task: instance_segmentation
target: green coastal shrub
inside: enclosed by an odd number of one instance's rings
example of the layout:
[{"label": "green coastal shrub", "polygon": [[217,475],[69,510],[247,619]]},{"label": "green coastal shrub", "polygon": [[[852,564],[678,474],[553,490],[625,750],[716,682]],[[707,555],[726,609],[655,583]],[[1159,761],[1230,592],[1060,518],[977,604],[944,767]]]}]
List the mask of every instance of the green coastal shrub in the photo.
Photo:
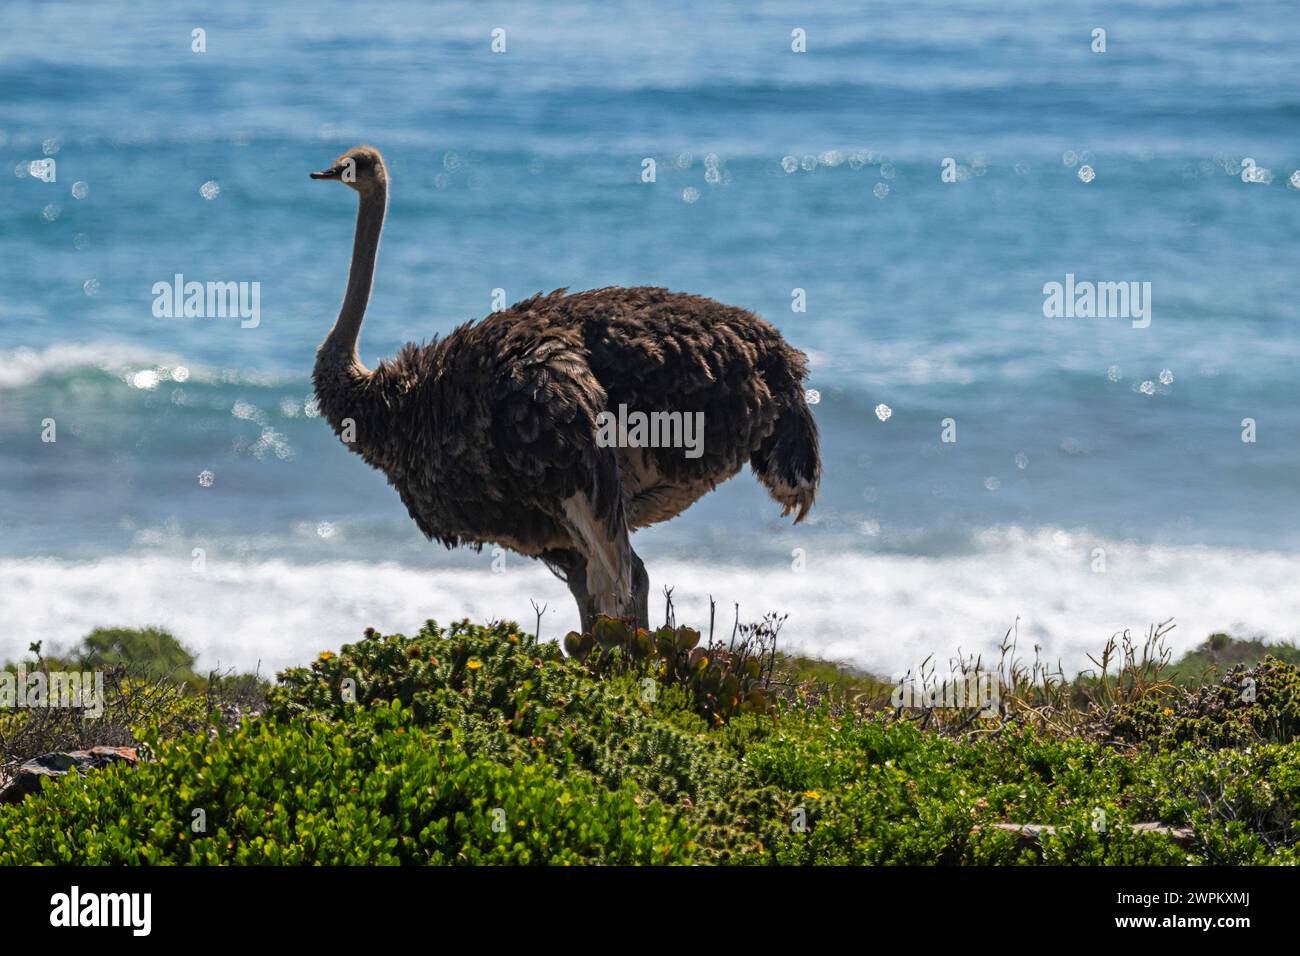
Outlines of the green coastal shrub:
[{"label": "green coastal shrub", "polygon": [[[733,713],[720,725],[689,682],[632,668],[594,668],[507,625],[429,624],[413,636],[375,634],[282,675],[261,717],[179,733],[173,725],[148,732],[148,759],[137,769],[114,768],[58,782],[14,806],[0,807],[0,863],[495,863],[1064,864],[1248,864],[1300,862],[1300,748],[1294,740],[1300,687],[1295,667],[1271,660],[1180,698],[1177,688],[1126,697],[1097,732],[1060,732],[1041,721],[985,720],[966,733],[937,732],[890,710],[851,709],[825,695],[780,699],[772,712]],[[1031,840],[1000,827],[1030,823],[1051,826]],[[1180,828],[1179,833],[1132,831],[1138,823]]]},{"label": "green coastal shrub", "polygon": [[[96,628],[67,650],[52,650],[39,641],[30,646],[34,659],[23,664],[27,669],[103,671],[116,669],[130,672],[135,677],[145,680],[171,679],[175,681],[194,684],[201,680],[192,669],[196,658],[172,633],[159,627],[131,628],[102,628]],[[12,670],[19,665],[14,662],[6,662],[4,668]]]},{"label": "green coastal shrub", "polygon": [[[1165,865],[1188,863],[1251,864],[1281,863],[1297,860],[1300,748],[1274,745],[1244,751],[1210,750],[1192,743],[1161,751],[1118,749],[1099,740],[1053,738],[1023,727],[977,740],[947,738],[886,717],[853,722],[816,715],[782,722],[781,733],[749,749],[746,759],[764,781],[799,799],[805,830],[783,830],[771,845],[773,862],[788,864],[1005,864],[1009,863]],[[1036,823],[1056,827],[1037,847],[1020,846],[1015,835],[992,828],[999,823]],[[1191,846],[1179,846],[1168,834],[1134,833],[1131,824],[1152,823],[1193,828]]]},{"label": "green coastal shrub", "polygon": [[134,665],[144,669],[146,676],[155,679],[170,676],[189,681],[198,679],[193,670],[195,655],[190,652],[169,632],[160,628],[149,627],[144,629],[122,628],[97,628],[83,638],[71,657],[72,662],[81,669],[101,669],[121,665]]},{"label": "green coastal shrub", "polygon": [[1195,687],[1204,683],[1207,673],[1219,677],[1239,664],[1250,668],[1269,657],[1293,665],[1300,665],[1300,647],[1288,642],[1266,644],[1262,639],[1237,639],[1225,633],[1214,633],[1195,648],[1185,653],[1180,660],[1169,668],[1171,679],[1186,686]]},{"label": "green coastal shrub", "polygon": [[[458,621],[445,629],[430,621],[415,637],[372,634],[367,639],[321,655],[310,667],[287,670],[270,696],[270,714],[284,719],[295,717],[345,723],[367,708],[397,702],[409,709],[417,726],[444,737],[457,733],[479,753],[510,762],[547,758],[552,772],[564,777],[589,776],[609,788],[630,787],[667,803],[698,822],[702,855],[728,859],[761,852],[760,822],[779,819],[779,796],[764,788],[736,752],[705,733],[707,725],[694,711],[693,695],[680,686],[659,686],[651,696],[633,674],[598,681],[579,662],[564,657],[555,644],[540,644],[508,622],[485,628]],[[742,717],[738,733],[751,726]]]},{"label": "green coastal shrub", "polygon": [[1269,656],[1253,667],[1236,666],[1220,680],[1190,689],[1179,686],[1167,695],[1146,697],[1118,710],[1109,732],[1117,739],[1152,746],[1170,746],[1193,741],[1213,748],[1246,746],[1256,743],[1292,743],[1300,733],[1300,667]]},{"label": "green coastal shrub", "polygon": [[1159,815],[1192,825],[1198,836],[1197,862],[1220,865],[1243,864],[1300,864],[1300,747],[1294,744],[1258,744],[1239,750],[1227,748],[1208,751],[1200,746],[1187,744],[1156,756],[1153,767],[1162,782],[1156,797]]},{"label": "green coastal shrub", "polygon": [[101,693],[97,716],[85,708],[32,706],[0,707],[0,778],[25,761],[46,753],[98,746],[135,746],[144,727],[153,726],[162,736],[173,736],[205,726],[213,712],[219,713],[223,722],[233,725],[261,711],[269,684],[257,674],[211,674],[202,678],[192,670],[196,657],[170,633],[158,628],[96,628],[67,652],[50,653],[39,640],[30,645],[31,659],[7,663],[0,669],[30,681],[32,675],[68,671],[93,673]]},{"label": "green coastal shrub", "polygon": [[473,736],[481,746],[501,759],[528,759],[537,752],[548,756],[560,766],[595,773],[615,787],[627,781],[672,801],[685,798],[697,801],[729,792],[741,782],[732,778],[742,770],[736,761],[719,761],[717,750],[698,734],[676,727],[673,720],[690,708],[685,697],[656,693],[653,700],[642,699],[635,681],[597,682],[577,663],[565,658],[554,644],[540,644],[508,623],[482,629],[461,621],[444,630],[431,622],[414,637],[381,634],[323,655],[309,667],[287,670],[270,696],[270,714],[283,718],[305,716],[334,721],[347,720],[361,708],[397,701],[411,710],[415,724],[446,734],[454,730]]},{"label": "green coastal shrub", "polygon": [[640,797],[630,788],[610,789],[583,778],[560,779],[544,757],[525,763],[503,763],[477,755],[455,734],[443,739],[412,730],[411,713],[397,706],[372,708],[344,723],[258,721],[211,739],[203,733],[157,744],[150,761],[126,773],[113,769],[44,786],[42,793],[15,807],[0,807],[0,865],[40,863],[99,865],[182,863],[223,864],[670,863],[691,862],[693,849],[690,829],[655,800]]}]

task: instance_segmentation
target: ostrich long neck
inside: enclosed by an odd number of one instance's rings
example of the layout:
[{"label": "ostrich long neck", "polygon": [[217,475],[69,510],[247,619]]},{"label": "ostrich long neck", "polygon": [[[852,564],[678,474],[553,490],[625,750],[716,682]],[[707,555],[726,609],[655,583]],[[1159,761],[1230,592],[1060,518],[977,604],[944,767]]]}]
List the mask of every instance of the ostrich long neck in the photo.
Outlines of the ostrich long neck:
[{"label": "ostrich long neck", "polygon": [[371,375],[359,358],[357,345],[372,285],[376,259],[387,206],[387,186],[380,180],[360,197],[351,264],[345,297],[336,322],[318,350],[314,375],[320,408],[337,429],[339,420],[352,414],[363,400],[363,393]]},{"label": "ostrich long neck", "polygon": [[357,354],[357,344],[371,289],[379,244],[387,207],[387,191],[385,183],[378,182],[360,198],[349,277],[345,296],[338,318],[322,346],[322,351],[337,359],[351,360],[361,367]]}]

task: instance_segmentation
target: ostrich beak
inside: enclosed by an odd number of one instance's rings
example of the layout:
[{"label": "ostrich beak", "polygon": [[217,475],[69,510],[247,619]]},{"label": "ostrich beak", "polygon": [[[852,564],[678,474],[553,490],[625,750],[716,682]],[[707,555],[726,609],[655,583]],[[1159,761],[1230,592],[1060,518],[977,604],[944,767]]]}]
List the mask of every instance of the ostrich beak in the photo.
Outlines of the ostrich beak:
[{"label": "ostrich beak", "polygon": [[326,179],[336,179],[340,178],[342,171],[342,165],[337,165],[328,169],[309,173],[310,178],[319,180]]}]

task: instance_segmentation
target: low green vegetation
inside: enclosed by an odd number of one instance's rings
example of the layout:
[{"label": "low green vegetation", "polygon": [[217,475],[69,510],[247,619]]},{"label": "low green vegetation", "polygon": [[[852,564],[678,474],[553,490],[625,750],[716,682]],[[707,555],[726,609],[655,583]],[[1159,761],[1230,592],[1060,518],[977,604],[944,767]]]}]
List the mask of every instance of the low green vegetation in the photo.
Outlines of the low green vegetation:
[{"label": "low green vegetation", "polygon": [[80,709],[65,707],[6,707],[0,699],[0,780],[24,761],[45,753],[101,746],[133,746],[139,728],[150,725],[165,738],[202,730],[214,720],[234,725],[263,709],[269,683],[259,675],[212,672],[204,676],[194,672],[195,656],[164,628],[97,628],[70,649],[46,649],[40,640],[29,645],[30,659],[0,665],[0,681],[7,672],[14,682],[38,672],[44,675],[65,671],[97,674],[101,686],[92,689],[102,705],[102,714],[89,720]]},{"label": "low green vegetation", "polygon": [[1300,666],[1300,648],[1293,643],[1265,644],[1262,639],[1235,639],[1224,633],[1215,633],[1206,639],[1201,645],[1185,654],[1170,670],[1172,680],[1191,686],[1197,686],[1203,683],[1207,676],[1221,676],[1237,665],[1255,666],[1268,657],[1272,657],[1284,663]]},{"label": "low green vegetation", "polygon": [[[771,627],[713,641],[677,626],[644,633],[609,623],[567,640],[573,657],[508,625],[429,624],[412,636],[376,634],[289,671],[233,719],[211,682],[174,695],[130,724],[128,743],[140,743],[145,758],[137,768],[117,766],[52,782],[19,804],[0,806],[0,863],[467,864],[1184,864],[1300,863],[1300,669],[1276,657],[1231,659],[1232,643],[1217,647],[1223,666],[1196,687],[1172,678],[1155,629],[1145,642],[1120,642],[1106,672],[1054,685],[1010,655],[999,678],[1006,689],[997,708],[902,709],[890,706],[890,683],[845,668],[779,653]],[[1051,824],[1053,831],[1028,842],[1005,824]],[[1137,823],[1160,823],[1174,832],[1135,832]],[[134,647],[131,637],[117,637],[107,648]]]}]

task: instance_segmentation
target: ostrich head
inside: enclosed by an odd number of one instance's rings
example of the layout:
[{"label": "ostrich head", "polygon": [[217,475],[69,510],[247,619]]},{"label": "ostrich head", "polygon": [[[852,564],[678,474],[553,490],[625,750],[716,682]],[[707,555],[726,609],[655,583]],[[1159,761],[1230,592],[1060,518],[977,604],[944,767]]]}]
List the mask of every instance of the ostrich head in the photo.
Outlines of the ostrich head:
[{"label": "ostrich head", "polygon": [[342,182],[364,195],[378,188],[387,187],[387,173],[383,158],[378,150],[368,145],[362,145],[353,148],[342,154],[328,169],[310,173],[310,178],[337,180]]}]

